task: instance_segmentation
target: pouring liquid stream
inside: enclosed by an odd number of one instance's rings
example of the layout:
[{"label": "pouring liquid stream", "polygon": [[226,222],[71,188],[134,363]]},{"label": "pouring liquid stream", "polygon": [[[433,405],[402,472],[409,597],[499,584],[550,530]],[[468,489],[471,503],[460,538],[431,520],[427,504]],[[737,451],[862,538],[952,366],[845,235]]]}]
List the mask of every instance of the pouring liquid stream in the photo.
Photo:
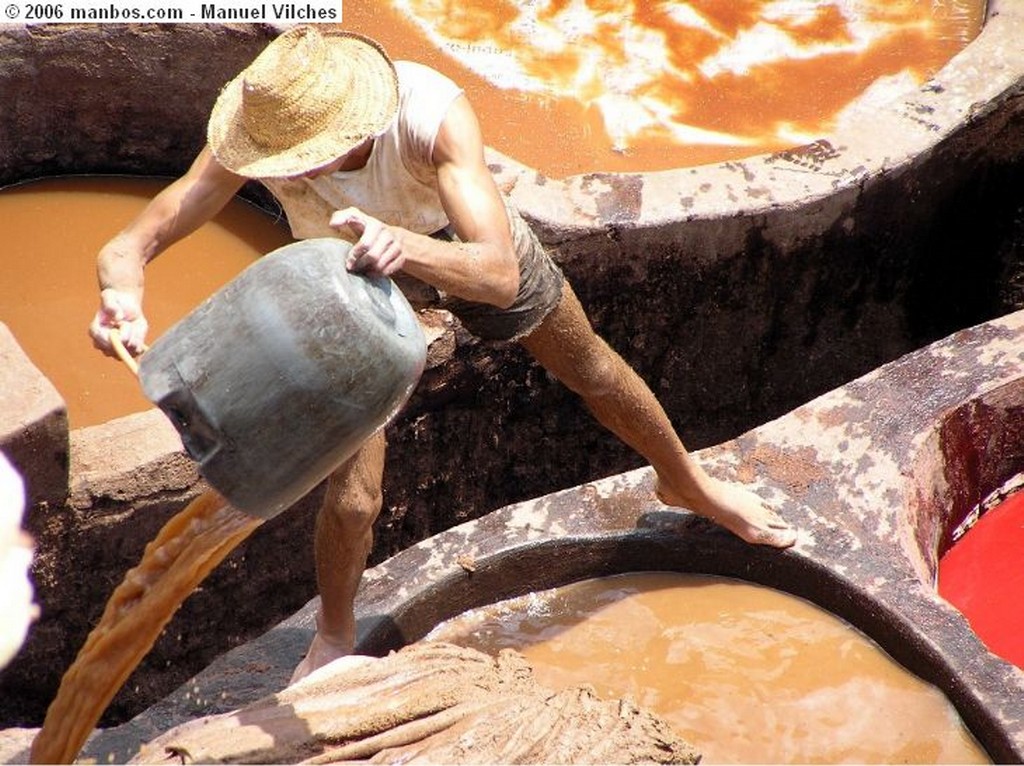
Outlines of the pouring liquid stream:
[{"label": "pouring liquid stream", "polygon": [[185,599],[214,568],[264,521],[233,508],[217,493],[211,490],[201,495],[170,520],[147,546],[139,565],[130,570],[110,598],[100,619],[65,675],[32,746],[30,763],[72,763],[110,701],[155,642],[164,627]]}]

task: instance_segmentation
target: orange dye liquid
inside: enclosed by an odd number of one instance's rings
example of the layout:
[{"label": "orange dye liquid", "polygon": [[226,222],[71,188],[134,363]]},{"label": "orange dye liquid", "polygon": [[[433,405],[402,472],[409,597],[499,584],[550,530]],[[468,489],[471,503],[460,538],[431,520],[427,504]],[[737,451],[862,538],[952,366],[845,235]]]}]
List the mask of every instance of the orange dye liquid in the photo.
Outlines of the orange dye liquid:
[{"label": "orange dye liquid", "polygon": [[381,41],[394,58],[426,62],[462,85],[481,118],[486,143],[553,178],[596,171],[626,172],[676,168],[740,158],[814,141],[833,130],[843,110],[872,89],[871,102],[914,87],[933,75],[980,32],[985,4],[979,0],[868,0],[859,3],[690,0],[504,0],[346,0],[343,26]]},{"label": "orange dye liquid", "polygon": [[589,683],[604,698],[628,697],[664,719],[703,754],[703,763],[989,763],[940,690],[911,675],[853,627],[808,602],[774,590],[724,578],[663,573],[625,575],[586,581],[472,610],[437,627],[428,637],[494,653],[508,647],[525,654],[539,683],[553,689]]},{"label": "orange dye liquid", "polygon": [[[47,376],[67,403],[69,422],[72,428],[94,425],[153,407],[143,395],[136,379],[120,362],[94,349],[87,329],[99,305],[95,258],[103,245],[135,217],[169,181],[121,177],[67,177],[33,182],[0,190],[0,219],[3,223],[5,279],[0,280],[0,321],[6,323],[34,364]],[[167,250],[147,267],[144,309],[150,325],[150,343],[258,257],[291,241],[287,226],[241,200],[235,200],[211,222]]]},{"label": "orange dye liquid", "polygon": [[65,674],[31,750],[31,763],[72,763],[110,701],[155,642],[163,628],[184,600],[210,572],[263,521],[235,510],[213,491],[198,498],[168,522],[146,549],[140,564],[129,572],[109,600],[99,622],[90,634],[73,664]]}]

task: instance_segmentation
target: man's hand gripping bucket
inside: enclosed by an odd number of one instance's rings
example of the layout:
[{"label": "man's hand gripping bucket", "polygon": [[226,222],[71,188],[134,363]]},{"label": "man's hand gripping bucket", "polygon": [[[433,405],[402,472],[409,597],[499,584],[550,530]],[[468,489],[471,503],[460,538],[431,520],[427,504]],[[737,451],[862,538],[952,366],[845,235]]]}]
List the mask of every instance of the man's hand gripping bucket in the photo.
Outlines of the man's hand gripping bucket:
[{"label": "man's hand gripping bucket", "polygon": [[261,258],[160,337],[140,359],[139,378],[145,395],[171,419],[207,482],[237,508],[255,516],[272,518],[302,497],[354,453],[367,438],[390,421],[409,397],[424,369],[426,350],[424,335],[408,302],[391,280],[350,274],[344,266],[349,244],[337,239],[313,239],[290,244]]}]

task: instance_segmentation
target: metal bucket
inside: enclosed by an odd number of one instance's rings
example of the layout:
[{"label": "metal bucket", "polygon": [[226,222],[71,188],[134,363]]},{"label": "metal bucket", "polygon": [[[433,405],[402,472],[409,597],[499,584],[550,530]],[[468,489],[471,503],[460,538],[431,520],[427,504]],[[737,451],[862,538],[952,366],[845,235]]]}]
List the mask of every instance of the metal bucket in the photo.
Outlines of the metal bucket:
[{"label": "metal bucket", "polygon": [[294,503],[352,455],[364,441],[397,413],[419,380],[426,359],[425,337],[407,300],[391,280],[350,274],[344,264],[350,245],[337,239],[312,239],[288,245],[262,257],[160,337],[141,358],[138,375],[145,395],[171,419],[206,480],[236,508],[269,519]]}]

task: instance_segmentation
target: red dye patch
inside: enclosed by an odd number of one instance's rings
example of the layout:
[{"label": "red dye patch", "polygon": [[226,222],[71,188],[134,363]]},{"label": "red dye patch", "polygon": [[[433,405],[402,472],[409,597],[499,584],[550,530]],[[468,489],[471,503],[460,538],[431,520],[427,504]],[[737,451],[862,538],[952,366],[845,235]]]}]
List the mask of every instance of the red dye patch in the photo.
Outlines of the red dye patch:
[{"label": "red dye patch", "polygon": [[939,560],[938,592],[962,612],[979,638],[996,654],[1024,669],[1024,565],[1024,492],[1017,492],[981,516],[978,522]]}]

